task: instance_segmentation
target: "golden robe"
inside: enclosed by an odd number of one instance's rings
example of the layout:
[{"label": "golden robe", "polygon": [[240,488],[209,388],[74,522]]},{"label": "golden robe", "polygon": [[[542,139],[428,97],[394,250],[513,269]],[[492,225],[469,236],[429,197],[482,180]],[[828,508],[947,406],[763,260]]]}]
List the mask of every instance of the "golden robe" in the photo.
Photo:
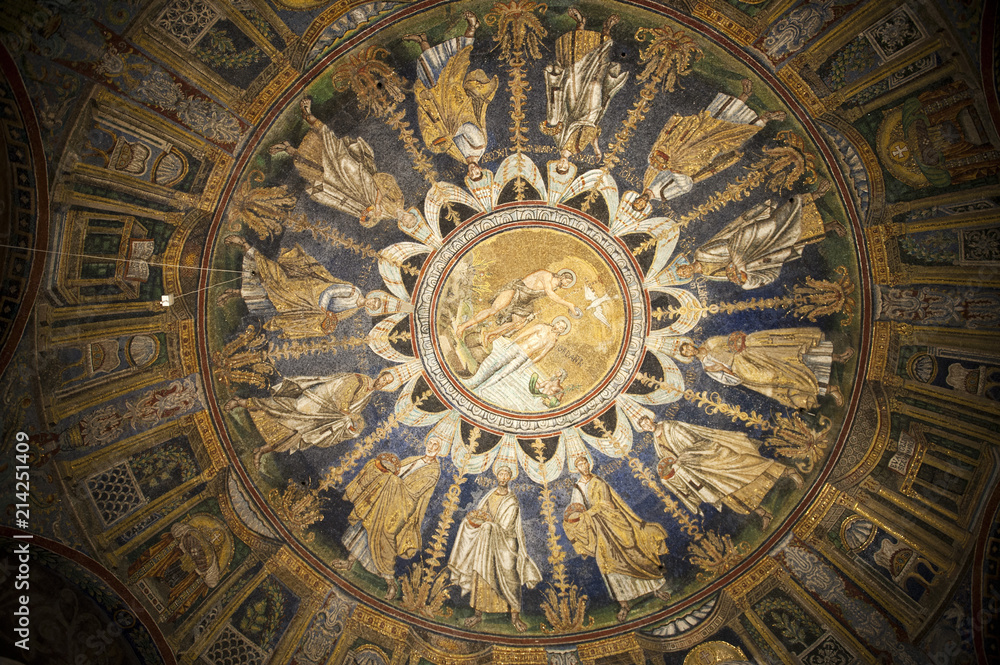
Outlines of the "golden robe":
[{"label": "golden robe", "polygon": [[[427,464],[422,455],[403,459],[397,474],[381,465],[376,458],[368,462],[346,488],[344,498],[353,503],[353,509],[349,516],[349,522],[364,529],[367,542],[367,551],[355,552],[355,547],[349,544],[351,551],[366,568],[373,568],[372,572],[384,578],[393,575],[396,557],[412,558],[421,548],[420,528],[440,473],[440,464],[437,458]],[[364,546],[359,544],[358,549],[365,550]]]},{"label": "golden robe", "polygon": [[[332,333],[338,323],[355,314],[360,308],[355,305],[343,304],[362,295],[360,290],[346,282],[333,277],[326,268],[297,245],[282,252],[277,261],[273,261],[252,250],[245,256],[242,295],[252,313],[256,309],[251,301],[265,299],[276,313],[263,325],[266,330],[279,331],[281,337],[292,339],[323,336]],[[349,297],[324,298],[324,293],[333,290],[344,290]],[[332,289],[339,284],[342,289]]]},{"label": "golden robe", "polygon": [[594,557],[611,595],[618,601],[626,601],[653,592],[664,583],[659,556],[669,553],[665,542],[668,532],[660,525],[643,521],[602,478],[592,475],[589,480],[580,479],[574,488],[572,501],[586,507],[577,521],[564,520],[564,531],[577,552],[585,557]]},{"label": "golden robe", "polygon": [[709,338],[701,347],[709,352],[702,360],[706,373],[714,379],[728,385],[740,385],[774,399],[783,405],[793,408],[814,408],[817,404],[819,394],[825,394],[825,386],[821,389],[816,372],[828,374],[832,358],[832,345],[825,341],[821,329],[813,327],[758,331],[745,336],[741,333]]},{"label": "golden robe", "polygon": [[702,514],[701,503],[708,503],[721,510],[723,504],[740,514],[748,514],[754,511],[788,467],[778,462],[762,457],[753,443],[744,433],[710,428],[676,421],[665,421],[657,424],[654,433],[654,442],[658,456],[675,460],[665,475],[661,476],[661,482],[694,514]]},{"label": "golden robe", "polygon": [[273,447],[274,452],[293,452],[313,447],[330,447],[360,434],[366,424],[360,413],[368,403],[374,390],[374,379],[362,374],[342,373],[324,377],[289,377],[273,388],[271,397],[248,399],[247,409],[265,442]]},{"label": "golden robe", "polygon": [[[434,69],[426,67],[432,76],[425,75],[413,85],[418,108],[418,125],[425,144],[431,152],[445,153],[464,164],[469,156],[477,158],[485,152],[486,136],[485,116],[487,107],[495,95],[499,84],[498,77],[488,78],[484,71],[479,69],[469,72],[472,45],[470,39],[468,45],[463,46],[453,55],[443,48],[449,43],[440,45],[422,55],[421,64],[439,50],[450,54],[439,73]],[[431,86],[425,85],[424,78],[429,82],[436,72],[437,77]],[[461,44],[466,42],[457,40],[454,44]]]}]

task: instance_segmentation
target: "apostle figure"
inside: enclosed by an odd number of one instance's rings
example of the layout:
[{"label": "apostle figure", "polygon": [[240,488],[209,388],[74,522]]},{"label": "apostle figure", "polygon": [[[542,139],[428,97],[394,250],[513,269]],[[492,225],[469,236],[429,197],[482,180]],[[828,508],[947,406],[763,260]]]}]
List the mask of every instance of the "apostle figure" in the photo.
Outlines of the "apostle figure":
[{"label": "apostle figure", "polygon": [[284,152],[291,156],[298,172],[307,182],[306,191],[315,201],[359,218],[362,227],[371,227],[383,219],[400,219],[404,214],[404,202],[402,193],[394,177],[390,174],[377,171],[372,148],[363,138],[351,139],[336,136],[332,129],[318,120],[311,112],[311,100],[307,97],[300,101],[301,115],[310,127],[297,149],[293,148],[286,140],[272,146],[269,151],[272,156]]},{"label": "apostle figure", "polygon": [[513,473],[507,466],[501,466],[496,472],[498,485],[486,495],[461,523],[449,561],[452,579],[461,589],[462,596],[469,595],[470,606],[475,610],[475,615],[465,620],[464,627],[471,628],[481,623],[484,613],[510,613],[511,622],[520,633],[528,628],[521,618],[521,585],[533,588],[541,581],[541,573],[527,553],[518,499],[508,485]]},{"label": "apostle figure", "polygon": [[697,357],[710,377],[726,385],[740,385],[774,399],[782,405],[793,408],[810,409],[818,406],[818,396],[830,394],[838,406],[844,402],[839,387],[829,384],[831,366],[834,361],[844,362],[854,354],[850,347],[841,354],[834,354],[832,342],[825,340],[823,331],[815,327],[803,327],[760,331],[749,334],[738,332],[712,337],[699,346],[686,342],[680,346],[680,356],[688,358]]},{"label": "apostle figure", "polygon": [[347,559],[335,562],[333,567],[339,570],[349,570],[356,560],[368,571],[384,579],[387,585],[386,600],[393,600],[397,592],[394,573],[396,557],[412,558],[421,548],[420,528],[440,474],[440,463],[437,457],[441,447],[438,438],[431,437],[426,440],[424,455],[407,457],[400,462],[393,453],[381,453],[368,462],[345,489],[344,499],[354,504],[348,520],[351,524],[341,539],[348,551]]},{"label": "apostle figure", "polygon": [[576,468],[580,476],[572,491],[571,502],[564,514],[564,531],[577,552],[583,557],[594,557],[610,594],[620,604],[617,621],[625,621],[631,606],[630,601],[653,592],[660,600],[670,600],[659,557],[668,553],[666,543],[667,531],[660,525],[642,520],[604,480],[592,474],[587,457],[581,456],[576,459]]},{"label": "apostle figure", "polygon": [[752,92],[751,80],[742,79],[742,93],[738,99],[723,93],[718,93],[707,109],[694,116],[673,115],[662,129],[648,156],[648,167],[644,177],[642,195],[632,203],[637,210],[644,210],[650,199],[669,200],[690,192],[694,184],[726,169],[739,161],[742,156],[741,147],[770,121],[785,119],[784,111],[772,111],[759,115],[745,104]]},{"label": "apostle figure", "polygon": [[641,429],[653,433],[655,448],[660,459],[658,474],[662,482],[692,514],[702,515],[701,503],[709,503],[720,511],[724,505],[741,515],[756,514],[761,518],[762,528],[766,528],[773,517],[760,503],[780,478],[789,477],[800,488],[804,482],[794,469],[779,462],[761,456],[751,439],[745,433],[715,429],[669,420],[654,424],[651,418],[643,417],[638,423]]},{"label": "apostle figure", "polygon": [[227,527],[219,519],[204,513],[199,513],[174,523],[168,532],[163,534],[158,542],[137,558],[128,568],[129,582],[134,583],[143,578],[155,578],[169,590],[164,604],[168,613],[166,621],[176,621],[198,600],[217,586],[228,569],[233,555],[233,538]]},{"label": "apostle figure", "polygon": [[251,313],[268,319],[263,326],[264,330],[277,331],[281,337],[292,339],[325,336],[333,332],[339,322],[349,318],[364,307],[375,308],[379,304],[374,300],[369,300],[356,286],[333,277],[323,265],[304,252],[300,246],[284,250],[275,262],[265,257],[238,235],[229,235],[224,242],[244,249],[242,284],[240,290],[228,289],[219,296],[217,303],[222,307],[229,299],[241,296]]},{"label": "apostle figure", "polygon": [[313,447],[327,448],[359,435],[366,426],[362,413],[375,391],[386,389],[393,381],[392,373],[384,372],[375,379],[363,374],[353,373],[339,373],[328,376],[300,377],[289,377],[272,387],[270,397],[233,398],[224,406],[228,410],[239,407],[246,408],[266,444],[254,453],[255,463],[259,466],[262,455],[271,452],[295,452]]},{"label": "apostle figure", "polygon": [[417,42],[422,50],[417,66],[418,80],[413,86],[418,109],[418,124],[425,144],[432,152],[445,153],[468,166],[468,175],[474,181],[483,176],[478,162],[486,150],[487,139],[485,117],[487,107],[495,95],[499,85],[498,77],[489,78],[481,68],[470,72],[470,58],[476,30],[479,24],[477,17],[469,10],[462,13],[467,22],[467,29],[462,36],[449,39],[434,47],[428,43],[426,34],[407,35],[405,39]]},{"label": "apostle figure", "polygon": [[569,157],[591,146],[599,159],[602,153],[597,142],[601,132],[599,124],[607,111],[612,98],[624,85],[628,76],[617,63],[611,63],[612,42],[610,35],[611,28],[619,22],[619,16],[612,14],[605,22],[601,33],[585,30],[586,21],[576,8],[569,8],[568,13],[577,22],[576,29],[559,37],[555,45],[555,61],[545,68],[545,76],[547,99],[547,118],[540,126],[542,132],[554,137],[561,156],[557,167],[562,173],[569,169]]},{"label": "apostle figure", "polygon": [[776,280],[784,263],[800,258],[805,245],[821,241],[828,229],[842,235],[843,227],[837,222],[824,223],[814,201],[829,191],[830,182],[824,179],[813,194],[796,195],[780,206],[770,200],[755,207],[737,218],[694,252],[690,265],[677,270],[682,277],[701,275],[708,280],[732,282],[747,290],[770,284]]}]

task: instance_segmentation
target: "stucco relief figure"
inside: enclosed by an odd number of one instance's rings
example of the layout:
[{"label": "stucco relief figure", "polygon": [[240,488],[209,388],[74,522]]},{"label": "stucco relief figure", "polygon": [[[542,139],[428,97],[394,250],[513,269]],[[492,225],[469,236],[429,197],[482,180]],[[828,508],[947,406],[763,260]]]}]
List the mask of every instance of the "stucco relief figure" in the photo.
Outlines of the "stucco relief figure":
[{"label": "stucco relief figure", "polygon": [[469,596],[470,605],[475,611],[474,616],[465,620],[464,627],[471,628],[481,623],[484,613],[510,613],[511,622],[520,633],[528,628],[521,618],[521,586],[535,587],[542,579],[538,568],[527,553],[518,499],[508,485],[512,475],[508,467],[500,467],[496,473],[498,485],[486,495],[461,523],[449,561],[452,579],[461,589],[462,596]]},{"label": "stucco relief figure", "polygon": [[263,256],[243,238],[237,235],[229,235],[225,241],[244,250],[242,284],[240,290],[228,289],[219,296],[217,303],[221,306],[233,298],[241,296],[250,313],[266,319],[263,329],[278,332],[281,337],[294,339],[325,336],[333,332],[338,323],[354,315],[362,308],[377,309],[379,305],[377,299],[368,299],[358,287],[333,277],[325,267],[298,246],[283,251],[275,261]]},{"label": "stucco relief figure", "polygon": [[570,8],[568,13],[577,23],[576,29],[559,37],[555,45],[555,61],[546,66],[544,74],[546,86],[547,104],[546,120],[539,126],[542,132],[553,137],[559,150],[560,158],[556,168],[563,172],[569,169],[569,156],[582,152],[590,145],[598,159],[602,155],[598,142],[601,131],[599,124],[607,111],[611,100],[625,84],[629,73],[621,71],[620,65],[611,61],[611,53],[614,44],[610,36],[611,28],[618,23],[619,17],[613,14],[605,21],[601,33],[585,29],[586,21],[576,8]]},{"label": "stucco relief figure", "polygon": [[576,459],[576,469],[580,476],[573,488],[570,505],[565,509],[563,525],[565,533],[577,552],[583,556],[595,558],[609,593],[620,606],[617,616],[618,621],[625,621],[633,600],[652,593],[662,600],[669,600],[670,596],[661,568],[660,556],[669,553],[666,543],[667,531],[660,525],[642,520],[605,481],[592,473],[589,461],[584,456]]},{"label": "stucco relief figure", "polygon": [[738,98],[720,92],[704,111],[692,116],[673,115],[660,132],[648,156],[648,165],[643,182],[643,194],[632,203],[638,210],[644,210],[650,199],[669,200],[690,192],[695,184],[736,164],[742,157],[741,147],[770,121],[782,121],[785,117],[784,111],[770,111],[759,115],[745,104],[753,91],[750,79],[742,79],[742,94]]},{"label": "stucco relief figure", "polygon": [[457,160],[468,165],[468,176],[477,181],[482,175],[478,162],[486,150],[487,136],[485,117],[487,107],[495,95],[499,84],[498,77],[489,78],[482,69],[470,70],[470,57],[479,23],[477,18],[470,10],[463,13],[468,27],[462,36],[449,39],[433,47],[428,43],[426,34],[408,35],[404,38],[418,43],[422,51],[417,63],[418,80],[413,87],[418,109],[418,123],[424,143],[433,152],[447,154]]},{"label": "stucco relief figure", "polygon": [[383,390],[394,381],[390,373],[384,372],[375,379],[363,374],[353,373],[339,373],[328,376],[302,377],[289,377],[272,387],[270,397],[233,398],[225,405],[225,409],[246,408],[266,444],[253,453],[255,462],[259,467],[262,455],[273,452],[295,452],[314,447],[326,448],[357,436],[364,430],[365,422],[362,412],[375,391]]},{"label": "stucco relief figure", "polygon": [[182,521],[175,522],[167,533],[129,566],[128,573],[130,582],[136,582],[144,578],[156,578],[167,590],[165,621],[176,621],[197,601],[218,585],[228,569],[233,553],[233,538],[224,523],[211,515],[197,514]]},{"label": "stucco relief figure", "polygon": [[793,468],[760,455],[753,441],[745,433],[715,429],[671,420],[655,423],[646,416],[639,423],[640,428],[653,433],[656,452],[660,459],[657,469],[661,482],[694,515],[703,515],[702,504],[710,504],[720,511],[724,505],[740,515],[756,514],[760,517],[763,529],[768,526],[773,516],[760,504],[779,479],[787,477],[798,487],[802,487],[803,479]]},{"label": "stucco relief figure", "polygon": [[811,409],[818,406],[818,397],[829,394],[839,406],[843,403],[843,397],[838,387],[830,384],[831,365],[834,361],[843,362],[853,356],[853,349],[849,348],[840,354],[833,353],[833,344],[825,339],[823,330],[813,327],[758,331],[748,334],[740,332],[712,337],[699,346],[688,343],[682,344],[679,350],[682,358],[698,358],[707,374],[715,380],[726,385],[740,385],[774,399],[785,407]]},{"label": "stucco relief figure", "polygon": [[298,172],[307,182],[306,193],[317,202],[357,217],[363,227],[372,227],[383,219],[400,220],[405,214],[403,196],[394,176],[377,170],[373,149],[363,138],[350,139],[337,136],[331,128],[320,121],[311,112],[311,99],[305,98],[300,101],[301,115],[310,127],[297,149],[285,140],[270,147],[270,154],[286,153],[291,156]]},{"label": "stucco relief figure", "polygon": [[839,222],[825,223],[814,202],[830,190],[830,182],[823,179],[815,193],[794,196],[780,206],[771,200],[754,207],[734,220],[694,252],[688,265],[677,267],[677,274],[684,279],[699,275],[714,281],[729,281],[747,290],[767,285],[775,281],[785,263],[801,258],[805,246],[822,240],[827,232],[831,230],[839,234],[845,232]]},{"label": "stucco relief figure", "polygon": [[460,340],[469,328],[482,322],[491,317],[495,317],[496,327],[484,333],[484,347],[498,337],[518,331],[533,317],[534,309],[533,303],[543,297],[566,307],[572,316],[579,317],[583,315],[577,306],[561,297],[556,291],[569,289],[576,283],[576,275],[572,270],[564,269],[554,273],[547,270],[538,270],[520,279],[513,280],[507,284],[497,293],[490,307],[482,310],[467,321],[458,323],[455,329],[455,337]]},{"label": "stucco relief figure", "polygon": [[408,457],[401,461],[390,453],[382,453],[366,464],[345,490],[344,499],[354,504],[348,519],[350,525],[341,539],[349,554],[346,559],[333,563],[337,570],[349,570],[356,560],[368,571],[384,579],[388,587],[385,599],[390,600],[396,597],[395,562],[397,557],[412,558],[421,548],[420,528],[440,474],[440,463],[437,456],[441,447],[438,439],[428,438],[423,455]]}]

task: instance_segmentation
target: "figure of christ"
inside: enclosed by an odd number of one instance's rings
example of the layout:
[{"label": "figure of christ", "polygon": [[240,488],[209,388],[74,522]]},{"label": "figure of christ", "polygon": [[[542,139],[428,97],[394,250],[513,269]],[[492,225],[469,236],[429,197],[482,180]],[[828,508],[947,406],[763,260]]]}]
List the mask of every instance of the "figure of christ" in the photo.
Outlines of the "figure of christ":
[{"label": "figure of christ", "polygon": [[540,126],[542,132],[554,137],[560,156],[556,168],[559,173],[568,172],[570,156],[581,152],[589,145],[599,159],[602,155],[598,142],[601,131],[599,125],[608,109],[611,99],[624,85],[628,76],[617,63],[611,63],[612,42],[609,31],[620,21],[618,15],[613,14],[605,21],[601,33],[585,30],[586,21],[575,7],[567,11],[577,24],[576,28],[558,38],[555,47],[555,61],[546,67],[545,76],[547,99],[547,118]]},{"label": "figure of christ", "polygon": [[740,148],[769,122],[783,120],[787,115],[782,111],[770,111],[760,115],[745,105],[752,92],[752,82],[743,78],[741,95],[737,98],[720,92],[705,110],[694,116],[672,116],[660,132],[648,156],[648,167],[644,177],[642,194],[632,202],[636,210],[644,210],[650,200],[669,200],[690,192],[694,184],[724,170],[739,161],[742,156]]},{"label": "figure of christ", "polygon": [[224,409],[246,408],[265,442],[254,454],[254,462],[259,468],[263,454],[274,452],[295,452],[313,447],[330,447],[357,436],[363,431],[365,424],[362,412],[376,390],[385,390],[393,381],[392,373],[383,372],[375,379],[359,373],[338,373],[328,376],[306,377],[289,377],[272,387],[270,397],[232,398],[225,404]]},{"label": "figure of christ", "polygon": [[661,525],[647,522],[639,517],[606,482],[592,473],[588,459],[580,455],[575,463],[579,478],[572,491],[571,502],[565,511],[563,525],[565,533],[577,552],[584,557],[594,557],[610,594],[620,605],[616,620],[624,622],[631,608],[631,602],[650,593],[665,601],[670,599],[659,556],[669,553],[666,544],[667,532]]},{"label": "figure of christ", "polygon": [[333,277],[323,265],[307,254],[298,246],[283,251],[275,262],[264,257],[240,235],[228,235],[224,242],[244,250],[242,284],[239,290],[227,289],[217,298],[217,305],[222,306],[232,298],[241,297],[251,314],[267,319],[263,326],[264,330],[277,331],[281,337],[292,339],[323,336],[332,333],[339,322],[351,317],[363,307],[376,312],[382,306],[377,298],[367,298],[358,287]]},{"label": "figure of christ", "polygon": [[397,591],[394,572],[396,558],[412,558],[421,548],[420,528],[440,474],[440,463],[437,457],[441,447],[439,439],[431,437],[426,440],[424,454],[406,458],[400,462],[392,453],[383,453],[368,462],[345,489],[344,499],[354,504],[348,519],[350,525],[341,539],[348,552],[347,558],[333,563],[334,569],[348,571],[356,561],[370,572],[384,579],[387,585],[386,601],[395,598]]},{"label": "figure of christ", "polygon": [[656,451],[659,457],[658,474],[663,485],[674,494],[692,514],[703,515],[701,504],[708,503],[720,511],[724,505],[741,515],[756,514],[761,518],[761,529],[766,529],[773,517],[760,503],[779,479],[790,478],[798,489],[803,486],[803,479],[793,468],[760,455],[754,442],[744,433],[717,429],[674,421],[655,423],[648,417],[642,417],[638,424],[641,430],[653,433]]},{"label": "figure of christ", "polygon": [[[564,317],[558,317],[550,323],[536,323],[522,330],[511,340],[501,338],[496,341],[491,352],[479,366],[475,374],[465,381],[465,385],[474,391],[478,389],[491,387],[502,383],[504,379],[516,371],[527,366],[532,366],[546,356],[556,345],[560,337],[568,333],[570,329],[569,320]],[[523,386],[527,390],[528,384]]]},{"label": "figure of christ", "polygon": [[564,269],[555,273],[545,270],[538,270],[520,279],[513,280],[497,293],[490,307],[484,309],[467,321],[459,323],[455,329],[455,339],[462,340],[467,329],[493,316],[498,326],[483,334],[483,345],[487,346],[496,338],[520,330],[533,316],[533,303],[540,298],[545,297],[568,308],[571,315],[575,317],[583,316],[580,309],[557,294],[556,290],[569,288],[576,282],[576,275],[572,270]]},{"label": "figure of christ", "polygon": [[805,245],[821,241],[828,230],[843,235],[844,228],[838,221],[824,222],[814,202],[830,190],[829,181],[823,179],[814,193],[795,196],[779,207],[770,200],[757,206],[737,218],[695,251],[689,264],[678,266],[677,275],[688,279],[697,275],[713,281],[729,281],[747,290],[770,284],[777,279],[784,263],[801,258]]},{"label": "figure of christ", "polygon": [[475,14],[464,10],[463,15],[467,22],[467,29],[462,36],[449,39],[433,47],[428,43],[426,33],[408,35],[403,38],[418,43],[422,51],[417,64],[418,79],[413,87],[418,109],[418,123],[424,143],[433,152],[446,154],[467,165],[469,179],[478,180],[483,176],[478,162],[486,150],[487,140],[485,119],[486,109],[496,93],[499,84],[498,77],[489,78],[481,68],[470,72],[470,56],[479,22]]},{"label": "figure of christ", "polygon": [[805,327],[759,331],[748,334],[738,332],[712,337],[699,346],[686,342],[679,349],[681,356],[700,360],[706,373],[715,380],[726,385],[740,385],[774,399],[783,405],[792,408],[811,409],[818,406],[818,397],[829,394],[838,406],[843,404],[843,397],[838,387],[829,383],[832,363],[847,361],[855,352],[850,347],[840,354],[834,354],[832,342],[827,341],[819,328]]},{"label": "figure of christ", "polygon": [[268,152],[273,155],[284,153],[290,155],[298,172],[307,182],[306,192],[315,201],[359,218],[360,224],[365,227],[372,227],[383,219],[401,220],[405,216],[403,195],[394,177],[390,174],[377,171],[372,148],[363,138],[351,139],[336,136],[332,129],[317,119],[311,112],[311,100],[307,97],[300,101],[300,110],[303,118],[310,127],[297,149],[285,141],[272,145]]},{"label": "figure of christ", "polygon": [[453,582],[460,587],[462,596],[468,595],[470,605],[476,613],[464,621],[465,627],[472,628],[482,621],[484,613],[510,613],[511,624],[521,633],[528,628],[521,618],[521,586],[533,588],[542,580],[540,571],[527,553],[518,499],[508,485],[513,473],[503,465],[496,472],[497,486],[483,497],[474,510],[470,511],[459,527],[454,546],[448,562]]}]

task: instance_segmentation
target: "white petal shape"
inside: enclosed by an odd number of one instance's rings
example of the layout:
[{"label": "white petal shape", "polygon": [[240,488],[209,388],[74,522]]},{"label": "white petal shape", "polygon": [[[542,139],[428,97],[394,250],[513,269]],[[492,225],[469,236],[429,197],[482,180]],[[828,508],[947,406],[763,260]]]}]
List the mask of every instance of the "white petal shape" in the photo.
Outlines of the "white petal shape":
[{"label": "white petal shape", "polygon": [[387,288],[395,295],[400,298],[409,301],[410,296],[403,283],[399,265],[412,256],[429,253],[431,249],[424,244],[409,242],[402,242],[391,245],[380,252],[378,261],[379,271]]},{"label": "white petal shape", "polygon": [[[455,439],[451,453],[453,462],[459,471],[474,475],[482,473],[491,467],[499,452],[501,447],[500,443],[484,453],[471,453],[460,437]],[[517,468],[516,459],[511,472],[516,473]]]},{"label": "white petal shape", "polygon": [[659,217],[640,222],[636,231],[646,233],[658,239],[653,260],[647,271],[647,275],[654,275],[659,273],[673,255],[679,237],[680,227],[671,218]]},{"label": "white petal shape", "polygon": [[614,458],[621,458],[631,450],[633,441],[632,429],[623,413],[616,407],[617,423],[610,440],[592,436],[581,430],[581,436],[587,443],[604,454]]},{"label": "white petal shape", "polygon": [[424,213],[427,221],[432,227],[437,229],[440,237],[440,212],[445,203],[450,201],[460,203],[479,212],[485,210],[476,198],[472,196],[462,188],[448,182],[437,182],[430,190],[425,198]]},{"label": "white petal shape", "polygon": [[616,398],[616,402],[620,409],[628,418],[631,423],[633,428],[637,431],[641,430],[639,423],[642,418],[647,417],[655,422],[656,418],[652,411],[640,405],[633,400],[631,395],[625,394],[621,394]]},{"label": "white petal shape", "polygon": [[547,164],[547,174],[548,190],[547,199],[549,204],[555,204],[563,200],[563,195],[569,186],[574,182],[578,168],[572,162],[566,173],[560,174],[556,169],[557,161],[549,161]]},{"label": "white petal shape", "polygon": [[444,417],[427,433],[426,440],[437,439],[440,445],[439,457],[446,457],[450,455],[453,447],[462,445],[461,438],[461,419],[457,413],[453,411],[446,411]]},{"label": "white petal shape", "polygon": [[[418,208],[413,207],[406,212],[413,217],[405,217],[398,224],[399,229],[419,242],[434,248],[440,247],[442,239],[440,231],[438,227],[430,225]],[[408,222],[404,224],[404,220]]]},{"label": "white petal shape", "polygon": [[653,350],[652,353],[660,363],[664,374],[663,382],[664,386],[644,395],[631,394],[628,396],[639,404],[652,405],[660,405],[675,402],[683,397],[684,387],[683,375],[672,358],[658,351]]},{"label": "white petal shape", "polygon": [[493,210],[496,201],[499,196],[500,190],[499,186],[494,181],[494,174],[488,169],[482,168],[482,176],[479,180],[474,181],[467,177],[465,179],[466,186],[478,202],[482,210],[489,211]]},{"label": "white petal shape", "polygon": [[520,464],[530,479],[539,484],[553,481],[559,478],[563,471],[565,456],[565,449],[562,437],[560,438],[553,456],[542,464],[534,457],[528,454],[520,444],[515,441],[515,450]]},{"label": "white petal shape", "polygon": [[677,336],[686,334],[694,328],[704,313],[701,303],[695,295],[683,289],[671,287],[654,287],[647,290],[665,293],[677,299],[686,310],[668,326],[651,332],[647,338],[652,337]]},{"label": "white petal shape", "polygon": [[395,406],[395,413],[400,423],[414,427],[423,427],[436,423],[446,416],[451,411],[447,410],[433,413],[424,411],[417,407],[413,406],[415,399],[412,393],[414,388],[420,377],[418,374],[410,380],[401,392]]},{"label": "white petal shape", "polygon": [[635,227],[647,217],[652,210],[652,206],[648,202],[642,210],[636,210],[632,204],[640,195],[633,191],[627,191],[622,197],[621,203],[618,207],[610,225],[610,230],[613,234],[618,235],[629,232],[628,229]]},{"label": "white petal shape", "polygon": [[422,367],[419,359],[412,359],[401,365],[397,365],[383,369],[380,373],[388,373],[393,377],[393,381],[383,389],[387,392],[394,392],[411,380],[416,375],[422,373]]},{"label": "white petal shape", "polygon": [[538,191],[541,200],[547,200],[547,192],[544,180],[539,170],[532,160],[523,154],[514,154],[505,159],[497,171],[496,177],[498,196],[510,181],[518,177],[522,178]]},{"label": "white petal shape", "polygon": [[511,480],[515,479],[519,473],[519,467],[517,453],[518,445],[516,437],[512,434],[507,433],[503,436],[498,444],[495,446],[496,454],[492,464],[492,470],[495,476],[501,467],[508,467],[511,472]]},{"label": "white petal shape", "polygon": [[404,363],[414,360],[412,356],[402,354],[390,344],[388,337],[394,327],[409,315],[401,312],[385,318],[372,328],[367,337],[368,344],[372,351],[381,357],[394,363]]},{"label": "white petal shape", "polygon": [[578,177],[560,198],[560,202],[565,202],[582,193],[591,190],[602,176],[598,190],[605,200],[609,213],[609,219],[615,219],[619,205],[619,198],[617,184],[613,178],[598,169],[589,171]]},{"label": "white petal shape", "polygon": [[581,432],[576,428],[571,428],[563,431],[561,435],[561,443],[564,447],[568,469],[571,473],[575,468],[575,460],[581,456],[587,459],[589,463],[593,466],[594,461],[581,436]]}]

